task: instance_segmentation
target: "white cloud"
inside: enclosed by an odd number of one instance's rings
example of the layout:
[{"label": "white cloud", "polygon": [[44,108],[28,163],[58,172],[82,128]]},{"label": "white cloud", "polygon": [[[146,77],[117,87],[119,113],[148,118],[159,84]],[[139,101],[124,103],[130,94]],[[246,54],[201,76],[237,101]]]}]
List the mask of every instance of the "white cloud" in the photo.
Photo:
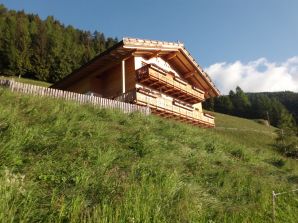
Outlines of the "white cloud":
[{"label": "white cloud", "polygon": [[232,89],[234,90],[236,86],[240,86],[244,91],[249,92],[279,91],[289,90],[290,91],[298,92],[298,56],[287,59],[284,63],[274,63],[269,61],[265,58],[261,58],[257,60],[249,62],[245,64],[238,61],[231,63],[226,63],[226,62],[214,64],[205,69],[216,85],[221,91],[222,94],[226,94]]}]

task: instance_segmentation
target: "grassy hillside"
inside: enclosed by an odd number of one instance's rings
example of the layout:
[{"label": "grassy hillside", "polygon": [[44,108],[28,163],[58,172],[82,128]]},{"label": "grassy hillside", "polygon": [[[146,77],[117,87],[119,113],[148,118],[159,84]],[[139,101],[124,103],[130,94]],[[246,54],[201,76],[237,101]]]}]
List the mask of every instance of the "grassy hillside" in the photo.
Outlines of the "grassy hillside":
[{"label": "grassy hillside", "polygon": [[0,79],[7,79],[16,80],[16,81],[28,84],[31,84],[40,86],[44,87],[48,87],[53,84],[47,82],[36,80],[26,78],[10,77],[4,76],[0,76]]},{"label": "grassy hillside", "polygon": [[216,120],[216,127],[215,132],[234,141],[244,145],[249,148],[255,152],[272,153],[272,149],[276,135],[276,127],[269,127],[263,124],[260,124],[256,121],[218,113],[214,113]]},{"label": "grassy hillside", "polygon": [[[274,130],[252,121],[216,114],[218,127],[223,128],[203,129],[151,116],[145,117],[139,114],[126,115],[119,112],[101,109],[50,99],[30,97],[11,93],[0,88],[0,222],[7,222],[178,222],[269,222],[271,218],[271,190],[278,192],[286,191],[298,187],[298,165],[296,161],[281,157],[272,148]],[[276,222],[295,222],[298,217],[298,194],[286,194],[277,198]]]},{"label": "grassy hillside", "polygon": [[265,95],[269,97],[269,98],[273,98],[276,99],[281,102],[294,117],[296,121],[297,125],[298,123],[298,92],[282,91],[284,92],[271,92],[253,93],[248,93],[248,95],[249,97],[259,95]]}]

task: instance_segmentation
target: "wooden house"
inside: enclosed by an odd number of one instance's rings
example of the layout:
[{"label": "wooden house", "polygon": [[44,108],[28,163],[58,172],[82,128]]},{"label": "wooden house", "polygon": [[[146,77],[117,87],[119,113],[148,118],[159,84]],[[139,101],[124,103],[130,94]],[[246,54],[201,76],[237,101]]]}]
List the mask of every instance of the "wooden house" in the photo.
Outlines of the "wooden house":
[{"label": "wooden house", "polygon": [[207,98],[217,96],[221,94],[208,75],[202,69],[186,49],[182,43],[147,40],[131,38],[125,38],[114,46],[99,55],[81,67],[74,71],[59,82],[51,86],[53,88],[104,97],[150,107],[153,113],[166,117],[172,118],[205,127],[214,127],[214,117],[203,112],[201,103]]}]

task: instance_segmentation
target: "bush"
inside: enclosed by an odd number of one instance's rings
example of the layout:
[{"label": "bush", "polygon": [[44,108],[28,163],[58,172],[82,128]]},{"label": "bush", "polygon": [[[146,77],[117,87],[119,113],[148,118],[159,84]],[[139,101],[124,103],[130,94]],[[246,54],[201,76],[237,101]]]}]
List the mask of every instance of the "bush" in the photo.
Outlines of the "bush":
[{"label": "bush", "polygon": [[278,130],[278,136],[276,140],[275,147],[279,153],[283,154],[285,156],[294,158],[298,158],[298,138],[295,134],[290,131],[288,131]]},{"label": "bush", "polygon": [[288,181],[292,183],[298,184],[298,175],[292,175],[288,177]]},{"label": "bush", "polygon": [[279,158],[271,158],[273,159],[269,160],[269,163],[276,167],[280,168],[284,166],[286,163],[287,162],[283,159]]},{"label": "bush", "polygon": [[233,150],[230,152],[232,156],[234,156],[236,158],[241,160],[245,160],[246,158],[245,159],[245,154],[242,149],[237,149]]}]

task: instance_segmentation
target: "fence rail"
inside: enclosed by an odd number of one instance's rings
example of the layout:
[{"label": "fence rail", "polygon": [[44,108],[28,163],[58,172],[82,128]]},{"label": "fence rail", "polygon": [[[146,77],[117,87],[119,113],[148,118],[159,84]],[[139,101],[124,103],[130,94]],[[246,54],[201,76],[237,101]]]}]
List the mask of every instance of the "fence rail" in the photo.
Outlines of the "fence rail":
[{"label": "fence rail", "polygon": [[0,85],[8,88],[14,92],[18,92],[26,94],[30,94],[40,96],[46,96],[48,97],[64,99],[68,101],[72,101],[76,102],[80,104],[91,104],[102,108],[117,109],[122,111],[125,113],[140,112],[148,116],[151,112],[150,108],[146,107],[114,100],[95,96],[82,94],[71,92],[50,88],[43,87],[19,82],[12,80],[0,79]]}]

